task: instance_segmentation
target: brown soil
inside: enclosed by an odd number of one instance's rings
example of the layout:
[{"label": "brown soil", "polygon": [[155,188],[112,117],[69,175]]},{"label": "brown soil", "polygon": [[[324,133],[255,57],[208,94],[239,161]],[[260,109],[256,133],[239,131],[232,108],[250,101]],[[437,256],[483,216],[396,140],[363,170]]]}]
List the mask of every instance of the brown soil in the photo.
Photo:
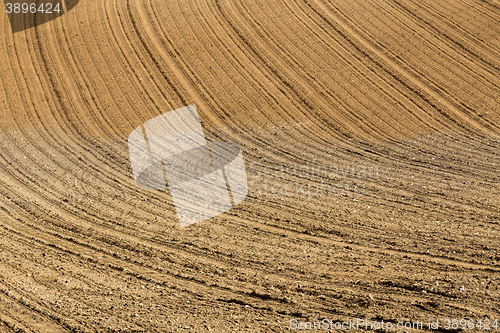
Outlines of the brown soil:
[{"label": "brown soil", "polygon": [[[496,0],[264,0],[82,0],[69,13],[43,24],[14,33],[7,15],[0,15],[0,290],[0,332],[289,332],[291,319],[310,323],[321,320],[422,321],[427,331],[429,321],[439,319],[442,330],[445,318],[500,320],[500,2]],[[232,211],[181,229],[169,192],[140,189],[134,184],[126,139],[133,129],[158,115],[196,103],[207,140],[234,142],[242,148],[251,186],[248,197]],[[339,167],[328,179],[312,175],[291,178],[258,176],[265,168],[273,176],[280,166]],[[321,182],[349,187],[350,191],[308,196],[307,189],[321,186]],[[303,193],[290,186],[291,195],[269,195],[297,181]],[[361,174],[362,166],[373,173]]]}]

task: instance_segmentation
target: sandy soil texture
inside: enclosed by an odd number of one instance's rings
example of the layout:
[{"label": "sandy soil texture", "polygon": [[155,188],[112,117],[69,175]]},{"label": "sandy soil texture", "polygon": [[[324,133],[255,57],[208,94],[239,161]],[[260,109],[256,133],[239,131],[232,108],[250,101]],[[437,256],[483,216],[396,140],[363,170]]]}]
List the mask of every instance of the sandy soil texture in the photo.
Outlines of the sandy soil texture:
[{"label": "sandy soil texture", "polygon": [[[433,331],[428,322],[439,320],[439,332],[461,331],[459,325],[446,331],[444,319],[500,321],[500,0],[168,0],[83,0],[64,3],[73,9],[38,26],[36,17],[12,24],[3,10],[0,23],[0,332],[280,332],[293,331],[293,323],[366,319],[373,322],[424,323],[405,331]],[[249,184],[249,195],[238,207],[211,219],[181,229],[169,190],[146,190],[136,186],[131,169],[127,139],[132,130],[155,116],[195,103],[207,140],[233,142],[242,148]]]}]

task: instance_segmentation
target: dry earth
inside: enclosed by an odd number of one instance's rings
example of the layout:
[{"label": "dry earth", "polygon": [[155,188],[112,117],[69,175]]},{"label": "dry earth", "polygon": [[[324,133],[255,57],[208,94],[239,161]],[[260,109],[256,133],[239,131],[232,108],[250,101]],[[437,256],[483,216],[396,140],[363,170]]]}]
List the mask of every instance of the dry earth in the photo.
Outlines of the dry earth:
[{"label": "dry earth", "polygon": [[[335,321],[363,318],[373,321],[422,321],[427,332],[429,320],[439,319],[442,332],[445,318],[500,320],[500,0],[251,0],[81,0],[69,13],[29,29],[30,22],[19,21],[12,26],[6,13],[0,16],[0,332],[289,332],[291,319],[311,323],[325,318]],[[238,207],[209,220],[181,229],[168,191],[143,190],[134,184],[126,139],[133,129],[158,115],[195,103],[208,141],[230,141],[242,147],[250,186],[249,195]],[[302,178],[274,173],[291,165],[308,167]],[[328,168],[327,178],[311,172],[321,166]]]}]

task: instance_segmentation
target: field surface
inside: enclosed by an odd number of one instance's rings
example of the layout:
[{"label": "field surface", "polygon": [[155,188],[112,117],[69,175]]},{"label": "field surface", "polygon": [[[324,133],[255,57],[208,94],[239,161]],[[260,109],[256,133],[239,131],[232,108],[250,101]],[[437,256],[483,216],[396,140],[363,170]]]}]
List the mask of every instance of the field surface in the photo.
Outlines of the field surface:
[{"label": "field surface", "polygon": [[[446,318],[500,321],[500,0],[108,0],[64,1],[70,12],[43,23],[40,18],[12,21],[3,11],[0,21],[0,332],[290,332],[291,323],[366,319],[375,322],[423,322],[406,332],[430,331],[429,322],[438,320],[443,333]],[[225,214],[181,229],[169,190],[146,190],[136,186],[131,169],[127,139],[132,130],[156,116],[195,103],[207,140],[233,142],[242,148],[250,193],[242,203]]]}]

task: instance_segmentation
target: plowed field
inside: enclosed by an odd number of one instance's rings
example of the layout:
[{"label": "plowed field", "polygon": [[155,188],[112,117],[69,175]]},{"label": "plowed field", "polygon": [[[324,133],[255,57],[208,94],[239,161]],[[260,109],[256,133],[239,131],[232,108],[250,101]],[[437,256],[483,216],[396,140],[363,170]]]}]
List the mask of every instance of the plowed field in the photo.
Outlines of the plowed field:
[{"label": "plowed field", "polygon": [[[429,322],[438,320],[441,332],[462,330],[460,326],[445,328],[445,319],[483,320],[500,325],[500,0],[168,0],[80,0],[65,14],[37,26],[37,17],[12,23],[3,11],[0,21],[0,332],[284,332],[326,319],[331,323],[360,319],[398,323],[423,322],[422,327],[403,328],[408,332],[430,331]],[[146,190],[137,186],[132,175],[127,139],[132,130],[156,116],[195,103],[207,140],[237,143],[243,152],[249,187],[248,197],[234,209],[211,219],[181,228],[169,190]]]}]

